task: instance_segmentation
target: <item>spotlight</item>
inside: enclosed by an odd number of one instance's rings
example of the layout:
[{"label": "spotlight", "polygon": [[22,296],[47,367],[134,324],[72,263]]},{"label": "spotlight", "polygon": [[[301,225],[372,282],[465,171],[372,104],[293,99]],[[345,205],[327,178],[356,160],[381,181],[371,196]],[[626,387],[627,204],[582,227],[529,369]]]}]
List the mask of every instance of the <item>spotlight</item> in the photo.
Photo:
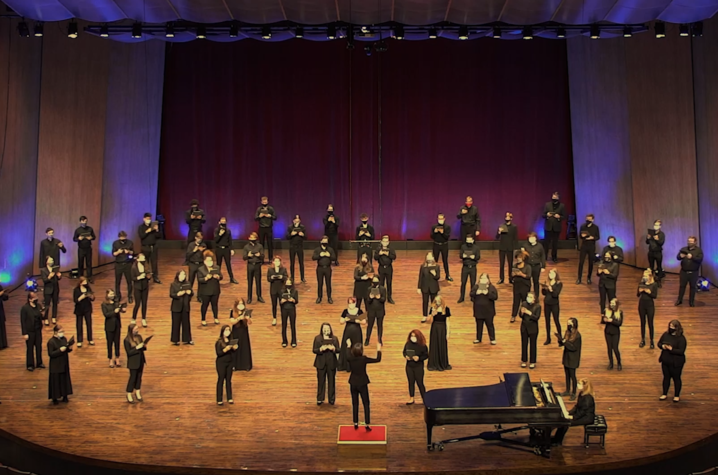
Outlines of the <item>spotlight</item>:
[{"label": "spotlight", "polygon": [[623,36],[624,38],[628,38],[632,37],[632,31],[631,27],[627,26],[624,26],[623,31]]},{"label": "spotlight", "polygon": [[234,23],[230,25],[229,32],[229,37],[231,38],[235,38],[238,36],[239,30],[238,26]]},{"label": "spotlight", "polygon": [[142,38],[142,27],[141,23],[134,23],[132,27],[132,31],[131,36],[136,39]]},{"label": "spotlight", "polygon": [[336,26],[332,24],[327,27],[327,39],[333,40],[336,39]]},{"label": "spotlight", "polygon": [[692,36],[695,37],[702,37],[703,35],[703,23],[704,22],[700,21],[695,23],[692,26]]},{"label": "spotlight", "polygon": [[528,40],[534,39],[533,38],[533,30],[531,26],[525,26],[522,31],[522,35],[523,39]]},{"label": "spotlight", "polygon": [[76,39],[78,36],[78,26],[77,22],[73,21],[72,21],[68,24],[67,35],[69,38]]},{"label": "spotlight", "polygon": [[460,40],[467,40],[469,37],[469,31],[468,26],[459,26],[458,36]]},{"label": "spotlight", "polygon": [[598,25],[597,24],[593,24],[590,28],[590,38],[593,39],[599,39],[600,37],[600,29]]},{"label": "spotlight", "polygon": [[665,24],[664,22],[656,21],[654,25],[655,37],[658,38],[665,38],[666,36]]},{"label": "spotlight", "polygon": [[25,21],[21,21],[20,23],[19,21],[18,28],[17,26],[19,36],[24,37],[30,37],[28,25]]},{"label": "spotlight", "polygon": [[436,39],[438,36],[436,28],[433,28],[433,27],[428,30],[428,35],[430,39]]},{"label": "spotlight", "polygon": [[43,37],[44,33],[44,24],[40,22],[36,22],[34,26],[34,36],[37,37]]},{"label": "spotlight", "polygon": [[394,29],[394,37],[398,40],[402,40],[405,38],[404,31],[404,27],[401,25],[397,25]]},{"label": "spotlight", "polygon": [[696,289],[697,291],[706,292],[710,290],[711,283],[708,279],[702,276],[700,276],[696,284]]},{"label": "spotlight", "polygon": [[263,39],[271,39],[272,36],[271,29],[269,26],[263,26],[261,30],[261,35]]},{"label": "spotlight", "polygon": [[197,25],[196,35],[196,39],[206,39],[206,26],[204,25],[199,25],[198,27]]},{"label": "spotlight", "polygon": [[382,40],[375,44],[375,50],[379,53],[383,53],[387,51],[387,47],[385,42]]},{"label": "spotlight", "polygon": [[304,31],[303,27],[299,26],[295,29],[295,38],[303,38],[304,36]]},{"label": "spotlight", "polygon": [[566,36],[566,31],[565,27],[558,27],[557,30],[557,38],[565,38]]},{"label": "spotlight", "polygon": [[38,288],[37,280],[29,274],[28,274],[26,279],[25,286],[25,290],[28,292],[36,292]]},{"label": "spotlight", "polygon": [[502,35],[502,32],[500,28],[498,27],[494,27],[493,30],[493,38],[498,39],[500,39]]},{"label": "spotlight", "polygon": [[689,25],[687,24],[680,24],[679,29],[679,36],[684,37],[688,37],[689,35]]},{"label": "spotlight", "polygon": [[165,29],[165,37],[168,38],[174,38],[175,36],[175,32],[174,25],[171,23],[167,23]]},{"label": "spotlight", "polygon": [[105,24],[103,24],[100,28],[100,36],[104,38],[108,38],[109,36],[109,29],[107,25]]},{"label": "spotlight", "polygon": [[372,48],[371,45],[368,44],[363,47],[364,51],[367,56],[371,56],[372,52]]}]

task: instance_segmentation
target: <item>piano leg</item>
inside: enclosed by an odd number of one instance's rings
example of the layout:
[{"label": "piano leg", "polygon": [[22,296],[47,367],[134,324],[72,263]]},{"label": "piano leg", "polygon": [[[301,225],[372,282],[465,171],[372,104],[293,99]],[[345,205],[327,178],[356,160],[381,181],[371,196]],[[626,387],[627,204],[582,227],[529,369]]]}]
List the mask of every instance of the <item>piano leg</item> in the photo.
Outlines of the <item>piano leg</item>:
[{"label": "piano leg", "polygon": [[431,451],[433,450],[432,437],[433,425],[427,423],[426,428],[427,426],[427,450]]}]

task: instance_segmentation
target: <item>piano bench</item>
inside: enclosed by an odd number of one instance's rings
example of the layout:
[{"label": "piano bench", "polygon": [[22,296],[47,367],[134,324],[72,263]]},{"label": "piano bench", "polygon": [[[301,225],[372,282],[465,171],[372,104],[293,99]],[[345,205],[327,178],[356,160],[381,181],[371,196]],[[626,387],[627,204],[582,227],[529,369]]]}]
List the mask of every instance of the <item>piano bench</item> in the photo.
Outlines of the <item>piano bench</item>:
[{"label": "piano bench", "polygon": [[584,426],[584,443],[587,449],[590,444],[590,438],[593,436],[600,438],[600,444],[602,448],[605,446],[605,435],[608,430],[607,424],[604,416],[600,415],[595,415],[594,423]]}]

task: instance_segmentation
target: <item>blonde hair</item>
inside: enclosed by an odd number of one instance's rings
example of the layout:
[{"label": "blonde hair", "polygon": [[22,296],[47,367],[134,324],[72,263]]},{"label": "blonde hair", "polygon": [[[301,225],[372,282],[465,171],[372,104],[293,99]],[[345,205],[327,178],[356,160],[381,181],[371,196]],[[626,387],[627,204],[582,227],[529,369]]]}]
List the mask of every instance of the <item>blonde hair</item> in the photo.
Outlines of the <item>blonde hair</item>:
[{"label": "blonde hair", "polygon": [[581,395],[589,395],[595,397],[594,393],[594,389],[592,384],[590,380],[586,378],[584,378],[578,381],[582,384],[583,388],[581,392]]},{"label": "blonde hair", "polygon": [[648,279],[648,283],[651,284],[655,282],[654,273],[655,272],[651,269],[645,269],[644,271],[644,275],[647,275]]},{"label": "blonde hair", "polygon": [[445,308],[442,296],[441,295],[437,295],[434,299],[431,305],[434,310],[435,310],[440,306]]}]

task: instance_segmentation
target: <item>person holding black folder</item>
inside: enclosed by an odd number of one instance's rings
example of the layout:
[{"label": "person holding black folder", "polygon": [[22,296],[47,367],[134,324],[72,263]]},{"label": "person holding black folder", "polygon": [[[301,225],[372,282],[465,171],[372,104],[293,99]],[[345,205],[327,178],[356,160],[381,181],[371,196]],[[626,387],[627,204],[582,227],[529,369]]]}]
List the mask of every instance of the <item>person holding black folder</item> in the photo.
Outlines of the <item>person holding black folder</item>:
[{"label": "person holding black folder", "polygon": [[[511,212],[506,212],[504,224],[500,225],[497,232],[496,238],[499,242],[499,253],[500,267],[499,280],[498,284],[503,284],[505,279],[504,264],[505,262],[510,272],[513,259],[513,252],[518,249],[517,226],[512,223],[513,215]],[[510,283],[513,283],[513,278],[509,276]]]},{"label": "person holding black folder", "polygon": [[223,278],[219,268],[214,265],[214,255],[212,251],[205,251],[203,254],[204,262],[197,272],[199,284],[199,294],[202,302],[201,309],[202,326],[206,326],[206,315],[208,307],[211,303],[215,324],[219,324],[218,313],[218,303],[221,292],[220,282]]},{"label": "person holding black folder", "polygon": [[614,262],[610,253],[605,253],[603,256],[603,262],[599,263],[597,275],[599,276],[599,290],[601,314],[604,315],[606,298],[610,301],[616,298],[616,281],[618,274],[618,264]]},{"label": "person holding black folder", "polygon": [[655,220],[654,223],[653,228],[647,230],[646,244],[648,244],[648,256],[649,268],[654,272],[655,278],[659,288],[661,287],[661,282],[665,274],[662,267],[663,255],[663,247],[666,238],[664,233],[661,229],[662,224],[662,220]]},{"label": "person holding black folder", "polygon": [[67,250],[62,242],[54,237],[54,229],[49,226],[46,230],[46,239],[43,239],[40,244],[39,255],[39,260],[38,267],[41,268],[46,264],[47,257],[52,257],[55,264],[59,267],[61,262],[60,259],[60,253],[66,253]]},{"label": "person holding black folder", "polygon": [[183,270],[177,272],[174,280],[170,286],[170,290],[172,323],[171,330],[171,341],[174,345],[179,346],[181,332],[181,341],[186,344],[194,345],[191,334],[190,317],[192,289],[187,277],[187,273]]},{"label": "person holding black folder", "polygon": [[661,364],[663,373],[662,394],[658,400],[666,400],[671,380],[674,382],[674,394],[673,403],[679,402],[682,385],[681,374],[686,361],[685,354],[687,343],[681,323],[677,320],[672,320],[669,324],[668,331],[661,336],[658,343],[658,347],[662,350],[659,360]]},{"label": "person holding black folder", "polygon": [[420,330],[416,329],[410,332],[407,338],[403,351],[403,355],[406,360],[405,370],[407,375],[409,390],[409,400],[405,405],[413,405],[415,402],[415,386],[418,386],[423,402],[424,400],[426,391],[424,383],[424,361],[428,360],[429,354],[425,338]]},{"label": "person holding black folder", "polygon": [[320,246],[315,249],[312,256],[312,260],[317,261],[317,267],[316,271],[317,281],[317,298],[316,303],[319,304],[322,302],[324,285],[326,284],[327,295],[329,304],[333,304],[332,295],[332,272],[331,263],[337,260],[335,249],[328,245],[329,239],[325,234],[320,241]]},{"label": "person holding black folder", "polygon": [[445,215],[439,212],[437,222],[432,228],[431,237],[433,244],[433,248],[432,252],[435,261],[438,263],[440,257],[442,258],[444,271],[446,276],[446,280],[451,282],[453,280],[450,276],[448,260],[448,249],[451,233],[451,226],[445,222]]},{"label": "person holding black folder", "polygon": [[202,225],[206,222],[205,213],[199,206],[199,201],[196,199],[192,199],[190,203],[190,209],[185,212],[185,220],[189,227],[187,241],[188,246],[194,239],[197,233],[202,231]]},{"label": "person holding black folder", "polygon": [[73,351],[74,338],[71,338],[69,342],[65,337],[62,325],[55,325],[53,332],[53,337],[48,340],[47,345],[47,349],[50,360],[48,398],[52,400],[53,405],[57,405],[60,398],[66,403],[68,402],[68,396],[73,394],[70,372],[68,354]]},{"label": "person holding black folder", "polygon": [[44,285],[43,291],[45,311],[44,318],[45,325],[49,325],[48,320],[49,308],[52,303],[52,322],[53,324],[57,323],[59,296],[59,282],[62,278],[62,274],[60,271],[59,266],[55,265],[53,258],[48,256],[47,258],[45,267],[41,269],[41,275]]},{"label": "person holding black folder", "polygon": [[362,339],[362,332],[361,325],[366,325],[367,321],[363,311],[356,306],[356,298],[350,296],[347,300],[347,307],[342,313],[340,320],[340,325],[346,325],[341,339],[342,345],[339,355],[339,362],[338,369],[341,371],[350,371],[347,359],[349,351],[354,344],[361,345]]},{"label": "person holding black folder", "polygon": [[473,287],[470,292],[470,297],[473,303],[473,313],[476,325],[476,337],[473,343],[478,344],[482,342],[484,323],[486,325],[491,345],[496,345],[495,327],[493,321],[496,313],[495,308],[495,302],[498,298],[498,292],[495,286],[491,282],[488,273],[482,273],[479,277],[478,284]]},{"label": "person holding black folder", "polygon": [[526,263],[528,256],[528,252],[521,250],[515,252],[515,258],[511,273],[513,280],[513,297],[512,314],[510,322],[514,323],[519,312],[520,307],[522,303],[531,289],[532,267]]},{"label": "person holding black folder", "polygon": [[[107,351],[110,368],[120,367],[120,335],[122,326],[121,323],[121,313],[126,312],[126,304],[122,304],[116,300],[115,292],[111,289],[107,289],[105,299],[101,306],[102,312],[105,319],[105,330],[107,345]],[[113,345],[115,357],[113,358]]]},{"label": "person holding black folder", "polygon": [[238,298],[235,302],[230,314],[230,322],[232,326],[231,339],[237,340],[238,350],[232,353],[232,366],[234,371],[250,371],[253,366],[251,345],[249,331],[249,327],[252,323],[252,310],[246,308],[246,301],[242,298]]},{"label": "person holding black folder", "polygon": [[689,285],[689,303],[690,307],[695,307],[695,302],[696,288],[702,261],[704,257],[703,252],[697,245],[697,238],[694,236],[690,236],[686,247],[681,248],[676,258],[681,264],[681,268],[679,276],[679,291],[678,298],[674,305],[678,306],[681,305],[684,297],[686,285]]},{"label": "person holding black folder", "polygon": [[357,301],[357,308],[361,308],[362,304],[367,298],[371,280],[374,275],[374,269],[368,256],[364,254],[356,265],[354,271],[354,284],[353,295]]},{"label": "person holding black folder", "polygon": [[262,297],[261,286],[261,271],[264,260],[264,249],[262,245],[257,242],[258,236],[257,232],[252,232],[249,236],[249,241],[243,250],[243,258],[247,263],[247,273],[248,291],[247,304],[252,304],[253,285],[256,285],[256,293],[258,302],[265,303]]},{"label": "person holding black folder", "polygon": [[215,344],[216,356],[216,368],[218,376],[216,392],[217,400],[217,405],[223,405],[223,390],[226,386],[227,399],[229,404],[233,404],[232,388],[233,358],[232,354],[238,350],[238,341],[231,339],[231,329],[229,325],[222,325],[219,337]]},{"label": "person holding black folder", "polygon": [[326,322],[321,325],[319,334],[314,338],[313,345],[313,352],[315,355],[314,366],[317,370],[317,405],[323,404],[326,394],[325,389],[328,384],[328,400],[330,405],[334,405],[336,393],[335,388],[335,382],[336,370],[338,365],[337,356],[340,350],[340,345],[336,336],[334,335],[330,324]]},{"label": "person holding black folder", "polygon": [[576,400],[577,386],[576,370],[580,366],[581,351],[582,345],[581,340],[581,336],[578,330],[578,321],[574,318],[569,318],[567,322],[567,330],[564,336],[562,337],[559,329],[555,334],[558,340],[559,347],[563,347],[564,349],[562,362],[564,367],[566,386],[566,391],[559,395],[563,397],[570,396],[571,401]]},{"label": "person holding black folder", "polygon": [[559,201],[560,197],[558,192],[554,192],[552,196],[552,200],[546,203],[543,210],[542,215],[544,219],[544,230],[545,234],[544,247],[547,253],[551,248],[552,260],[555,264],[557,261],[557,253],[559,236],[562,229],[562,222],[566,217],[566,212],[564,204]]},{"label": "person holding black folder", "polygon": [[73,241],[78,243],[78,276],[85,276],[85,269],[87,269],[87,277],[92,283],[92,243],[96,238],[93,228],[87,225],[88,219],[86,216],[79,217],[80,225],[75,231],[73,237]]},{"label": "person holding black folder", "polygon": [[643,274],[642,278],[637,290],[637,297],[639,298],[638,311],[640,319],[641,331],[641,341],[638,348],[643,348],[645,345],[645,331],[646,323],[648,323],[650,342],[650,349],[654,349],[654,325],[655,307],[654,302],[658,295],[658,286],[654,279],[652,269],[646,269]]},{"label": "person holding black folder", "polygon": [[383,321],[385,314],[385,303],[387,299],[387,291],[384,287],[380,285],[380,281],[378,276],[374,275],[372,279],[372,283],[368,291],[366,299],[366,304],[368,319],[368,326],[365,339],[364,346],[369,346],[374,323],[377,323],[378,342],[383,343],[382,339],[383,335]]},{"label": "person holding black folder", "polygon": [[301,222],[300,215],[296,214],[294,217],[292,224],[288,229],[286,239],[289,239],[290,265],[290,273],[292,281],[295,281],[295,262],[298,257],[301,280],[302,283],[306,284],[304,269],[304,253],[303,244],[306,239],[306,228]]},{"label": "person holding black folder", "polygon": [[126,390],[128,404],[134,404],[133,393],[139,403],[143,401],[140,391],[144,367],[146,363],[145,351],[147,350],[147,343],[151,340],[152,336],[143,341],[142,337],[139,333],[139,327],[135,324],[130,324],[124,342],[124,346],[127,357],[127,364],[130,374]]},{"label": "person holding black folder", "polygon": [[238,281],[234,277],[231,260],[235,253],[233,249],[233,243],[231,231],[227,226],[227,217],[221,217],[218,226],[215,230],[214,235],[214,241],[215,251],[217,258],[217,265],[221,271],[223,260],[226,264],[226,268],[232,284],[238,284]]},{"label": "person holding black folder", "polygon": [[[351,373],[349,378],[350,390],[352,401],[353,419],[355,431],[358,427],[358,413],[359,397],[361,396],[365,417],[365,431],[371,431],[370,422],[370,402],[368,388],[369,380],[366,369],[367,364],[380,363],[382,358],[381,351],[381,344],[377,344],[377,358],[372,358],[364,356],[363,348],[360,342],[352,344],[346,351],[349,369]],[[352,341],[347,339],[345,342],[348,347]]]},{"label": "person holding black folder", "polygon": [[[467,196],[465,200],[465,204],[461,207],[457,215],[457,219],[461,220],[460,235],[460,242],[466,242],[466,236],[470,235],[478,237],[481,229],[481,219],[479,211],[477,207],[473,205],[473,199],[471,196]],[[464,254],[460,251],[460,257]]]},{"label": "person holding black folder", "polygon": [[334,263],[338,266],[338,246],[339,242],[338,237],[338,231],[340,220],[335,214],[333,204],[328,204],[327,213],[323,220],[323,223],[325,227],[325,234],[328,239],[328,246],[336,252]]},{"label": "person holding black folder", "polygon": [[431,305],[439,292],[440,269],[434,259],[433,253],[428,253],[426,257],[425,261],[420,268],[417,287],[417,293],[422,295],[422,323],[426,323],[430,304]]},{"label": "person holding black folder", "polygon": [[474,244],[474,238],[473,234],[467,234],[465,239],[465,244],[462,244],[461,249],[462,267],[461,278],[460,297],[456,303],[463,303],[465,299],[465,291],[467,280],[470,280],[470,290],[475,286],[476,280],[476,270],[480,257],[480,251],[477,245]]},{"label": "person holding black folder", "polygon": [[541,274],[545,271],[546,263],[546,254],[542,244],[538,242],[538,238],[536,232],[530,232],[528,235],[528,243],[521,249],[526,251],[528,254],[527,264],[531,267],[532,271],[531,278],[533,282],[533,289],[535,296],[539,296]]},{"label": "person holding black folder", "polygon": [[390,248],[389,235],[383,235],[381,239],[380,247],[375,251],[374,258],[377,262],[378,275],[380,284],[381,286],[386,288],[387,294],[387,301],[391,304],[395,304],[392,298],[393,282],[393,263],[396,258],[396,252]]},{"label": "person holding black folder", "polygon": [[298,293],[294,287],[292,279],[288,279],[283,289],[280,294],[279,298],[281,306],[282,330],[282,338],[283,340],[282,347],[286,347],[288,342],[286,335],[288,320],[291,327],[291,345],[294,349],[297,345],[296,330],[296,306],[299,302]]},{"label": "person holding black folder", "polygon": [[142,311],[142,326],[147,328],[146,314],[147,316],[147,307],[149,292],[149,281],[152,274],[152,269],[146,259],[145,253],[139,253],[131,268],[131,276],[133,283],[133,288],[135,299],[135,303],[131,323],[135,323],[138,311],[141,305]]},{"label": "person holding black folder", "polygon": [[138,234],[140,238],[142,252],[145,256],[152,270],[152,278],[155,283],[161,284],[159,278],[157,242],[160,238],[159,229],[159,223],[156,221],[152,221],[152,213],[144,213],[143,222],[138,228]]},{"label": "person holding black folder", "polygon": [[277,310],[281,294],[284,289],[285,283],[289,277],[286,269],[282,264],[282,259],[277,255],[273,260],[273,265],[268,269],[266,278],[270,285],[270,299],[272,306],[272,326],[276,326]]},{"label": "person holding black folder", "polygon": [[366,255],[369,262],[371,264],[373,254],[372,252],[371,243],[367,242],[375,239],[375,232],[373,226],[368,224],[369,216],[365,213],[360,214],[361,224],[356,228],[355,235],[355,240],[360,242],[358,243],[357,256],[357,263],[361,261],[362,256]]},{"label": "person holding black folder", "polygon": [[115,293],[118,300],[122,300],[122,294],[120,289],[120,285],[123,277],[125,278],[128,299],[128,303],[132,304],[134,302],[132,292],[131,265],[134,258],[133,242],[127,238],[127,233],[121,230],[118,234],[118,239],[113,242],[112,247],[112,254],[115,258]]},{"label": "person holding black folder", "polygon": [[614,353],[617,361],[617,370],[622,371],[620,350],[619,349],[620,335],[621,333],[620,328],[623,322],[623,312],[620,308],[620,303],[616,298],[612,298],[609,304],[609,308],[605,310],[601,323],[605,325],[604,331],[608,354],[609,364],[607,368],[609,370],[613,369],[614,365]]},{"label": "person holding black folder", "polygon": [[[526,368],[527,361],[530,363],[529,368],[534,370],[537,359],[537,343],[539,331],[539,327],[538,322],[541,316],[541,306],[532,292],[528,292],[526,299],[521,305],[520,314],[522,320],[521,327],[521,348],[522,352],[521,361],[521,367]],[[528,356],[530,346],[530,358]]]},{"label": "person holding black folder", "polygon": [[[255,219],[258,223],[258,237],[260,246],[261,246],[268,251],[268,258],[270,262],[273,260],[273,223],[277,220],[277,216],[273,207],[268,204],[268,197],[264,196],[261,199],[261,204],[257,209],[255,215]],[[265,257],[262,254],[262,259]]]},{"label": "person holding black folder", "polygon": [[92,346],[94,346],[92,322],[93,305],[92,302],[96,299],[88,282],[88,278],[81,276],[76,287],[73,292],[73,300],[75,304],[74,312],[76,317],[77,341],[78,348],[82,347],[83,337],[83,319],[87,327],[87,331],[88,343]]},{"label": "person holding black folder", "polygon": [[548,274],[548,280],[541,284],[544,297],[544,314],[547,338],[543,345],[549,345],[551,342],[551,319],[552,317],[559,335],[561,335],[560,312],[560,307],[559,298],[563,284],[556,269],[551,269]]},{"label": "person holding black folder", "polygon": [[577,285],[582,283],[583,268],[585,260],[588,259],[588,263],[587,284],[591,284],[591,278],[593,274],[593,269],[594,259],[596,252],[596,243],[600,238],[600,229],[594,222],[594,214],[587,214],[585,223],[581,225],[579,233],[580,239],[580,252],[579,257]]},{"label": "person holding black folder", "polygon": [[[39,303],[37,293],[28,291],[26,304],[21,309],[21,331],[26,344],[26,366],[28,371],[34,371],[35,368],[45,368],[42,357],[42,333],[43,317],[42,310]],[[33,348],[35,351],[35,356],[33,359]]]},{"label": "person holding black folder", "polygon": [[[197,232],[194,237],[194,241],[190,242],[186,251],[186,260],[188,267],[188,278],[191,290],[194,286],[194,283],[199,269],[202,265],[204,259],[203,254],[207,249],[207,245],[203,239],[203,235],[201,232]],[[200,301],[200,297],[197,293],[197,301]],[[200,284],[198,282],[198,289]]]}]

